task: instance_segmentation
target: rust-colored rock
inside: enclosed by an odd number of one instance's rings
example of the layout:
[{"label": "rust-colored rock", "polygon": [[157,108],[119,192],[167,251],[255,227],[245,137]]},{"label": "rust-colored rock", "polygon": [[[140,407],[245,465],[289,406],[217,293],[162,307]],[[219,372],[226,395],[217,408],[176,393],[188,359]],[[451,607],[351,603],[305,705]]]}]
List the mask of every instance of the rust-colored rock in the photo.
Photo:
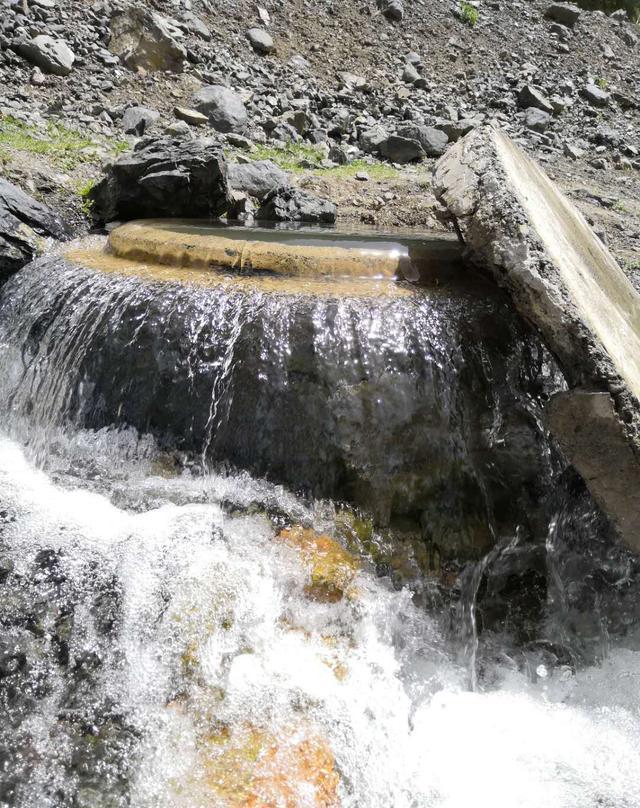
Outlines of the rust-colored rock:
[{"label": "rust-colored rock", "polygon": [[277,537],[299,551],[304,562],[310,567],[310,581],[305,590],[310,597],[321,602],[337,602],[345,595],[359,568],[359,561],[342,547],[338,542],[326,535],[320,534],[311,529],[306,529],[300,526],[293,526],[282,531]]}]

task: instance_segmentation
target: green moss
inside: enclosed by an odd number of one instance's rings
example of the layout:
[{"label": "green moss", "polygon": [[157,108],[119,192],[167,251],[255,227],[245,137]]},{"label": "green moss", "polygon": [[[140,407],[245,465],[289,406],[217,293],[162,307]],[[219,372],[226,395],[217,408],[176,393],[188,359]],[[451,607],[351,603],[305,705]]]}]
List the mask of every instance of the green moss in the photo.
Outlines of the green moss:
[{"label": "green moss", "polygon": [[11,116],[5,116],[0,119],[0,147],[28,153],[47,156],[54,163],[64,169],[71,170],[81,163],[98,161],[100,157],[98,150],[101,145],[105,146],[114,154],[119,154],[129,146],[125,141],[115,141],[107,139],[98,139],[50,120],[44,128],[31,126]]},{"label": "green moss", "polygon": [[607,80],[603,78],[599,78],[596,82],[597,86],[601,89],[606,90],[608,86],[608,82]]},{"label": "green moss", "polygon": [[478,21],[479,13],[475,6],[465,0],[461,0],[460,7],[460,12],[462,20],[471,27],[474,27]]}]

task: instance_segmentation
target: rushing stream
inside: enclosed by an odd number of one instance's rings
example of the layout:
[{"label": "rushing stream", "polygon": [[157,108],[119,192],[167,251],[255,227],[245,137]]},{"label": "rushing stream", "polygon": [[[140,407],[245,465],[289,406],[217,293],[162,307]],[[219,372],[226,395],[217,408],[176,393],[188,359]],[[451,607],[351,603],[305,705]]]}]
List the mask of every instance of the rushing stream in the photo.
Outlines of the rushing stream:
[{"label": "rushing stream", "polygon": [[[629,808],[640,805],[640,670],[638,562],[617,545],[581,484],[549,443],[540,417],[543,400],[565,384],[551,357],[500,296],[480,287],[379,295],[245,292],[102,273],[49,258],[22,271],[0,290],[0,616],[0,805],[24,808],[206,808],[210,806],[388,808]],[[284,537],[296,524],[332,538],[349,580],[320,597],[311,559]]]}]

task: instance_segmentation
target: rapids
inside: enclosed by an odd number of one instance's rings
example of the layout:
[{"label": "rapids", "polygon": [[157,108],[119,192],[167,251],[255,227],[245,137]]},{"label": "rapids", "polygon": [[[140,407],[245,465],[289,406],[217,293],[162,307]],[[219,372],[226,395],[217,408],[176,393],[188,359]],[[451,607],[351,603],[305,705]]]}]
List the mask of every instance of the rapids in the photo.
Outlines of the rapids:
[{"label": "rapids", "polygon": [[[603,517],[548,441],[540,417],[543,397],[564,384],[550,357],[499,297],[474,302],[474,292],[340,298],[340,302],[302,295],[238,297],[237,293],[195,291],[92,272],[56,261],[29,266],[0,291],[0,400],[4,419],[0,443],[0,806],[29,808],[226,808],[232,806],[379,808],[633,808],[640,805],[640,674],[638,562],[614,542]],[[374,380],[380,398],[396,393],[392,406],[362,422],[351,417],[354,467],[367,474],[366,449],[383,462],[384,419],[433,427],[423,448],[459,474],[448,492],[440,480],[429,496],[444,498],[423,508],[434,526],[459,520],[469,507],[496,544],[484,557],[441,568],[414,566],[404,578],[375,548],[409,541],[407,529],[389,533],[389,518],[373,525],[373,538],[364,544],[344,532],[345,512],[366,518],[321,471],[328,456],[318,457],[330,418],[313,422],[317,400],[311,380],[348,388]],[[259,420],[245,422],[240,441],[251,462],[224,465],[211,449],[222,420],[250,380],[238,366],[253,350],[257,411],[263,413],[267,384],[281,391],[291,356],[297,357],[296,332],[313,341],[315,364],[305,383],[310,483],[297,486],[263,462],[268,449],[303,445],[293,419],[288,434],[257,439]],[[279,535],[294,523],[338,539],[355,559],[353,577],[339,598],[311,597],[309,560]],[[127,396],[144,396],[144,385],[177,368],[187,381],[169,407],[202,431],[170,432],[160,417],[118,418],[128,408]],[[159,372],[127,387],[122,360],[142,334],[138,348]],[[485,336],[468,323],[501,319],[502,329]],[[190,326],[182,343],[174,334],[179,316]],[[416,396],[423,396],[430,418],[420,421]],[[312,335],[297,323],[311,312]],[[520,452],[530,476],[511,463]],[[208,401],[204,421],[197,421],[200,402]],[[252,315],[260,326],[242,335]]]}]

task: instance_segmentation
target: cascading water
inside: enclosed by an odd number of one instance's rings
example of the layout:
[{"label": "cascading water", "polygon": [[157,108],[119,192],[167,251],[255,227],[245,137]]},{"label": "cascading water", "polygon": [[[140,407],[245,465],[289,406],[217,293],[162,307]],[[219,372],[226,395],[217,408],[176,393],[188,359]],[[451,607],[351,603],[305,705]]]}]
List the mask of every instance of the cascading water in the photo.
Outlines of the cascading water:
[{"label": "cascading water", "polygon": [[149,273],[90,268],[49,257],[19,272],[0,292],[0,405],[4,420],[0,446],[0,701],[0,805],[165,808],[248,806],[395,808],[486,806],[640,806],[640,654],[633,631],[639,620],[638,561],[618,546],[581,484],[549,444],[541,419],[542,404],[565,383],[548,353],[500,294],[479,279],[421,288],[367,281],[280,284],[276,278],[203,280],[165,267]]}]

